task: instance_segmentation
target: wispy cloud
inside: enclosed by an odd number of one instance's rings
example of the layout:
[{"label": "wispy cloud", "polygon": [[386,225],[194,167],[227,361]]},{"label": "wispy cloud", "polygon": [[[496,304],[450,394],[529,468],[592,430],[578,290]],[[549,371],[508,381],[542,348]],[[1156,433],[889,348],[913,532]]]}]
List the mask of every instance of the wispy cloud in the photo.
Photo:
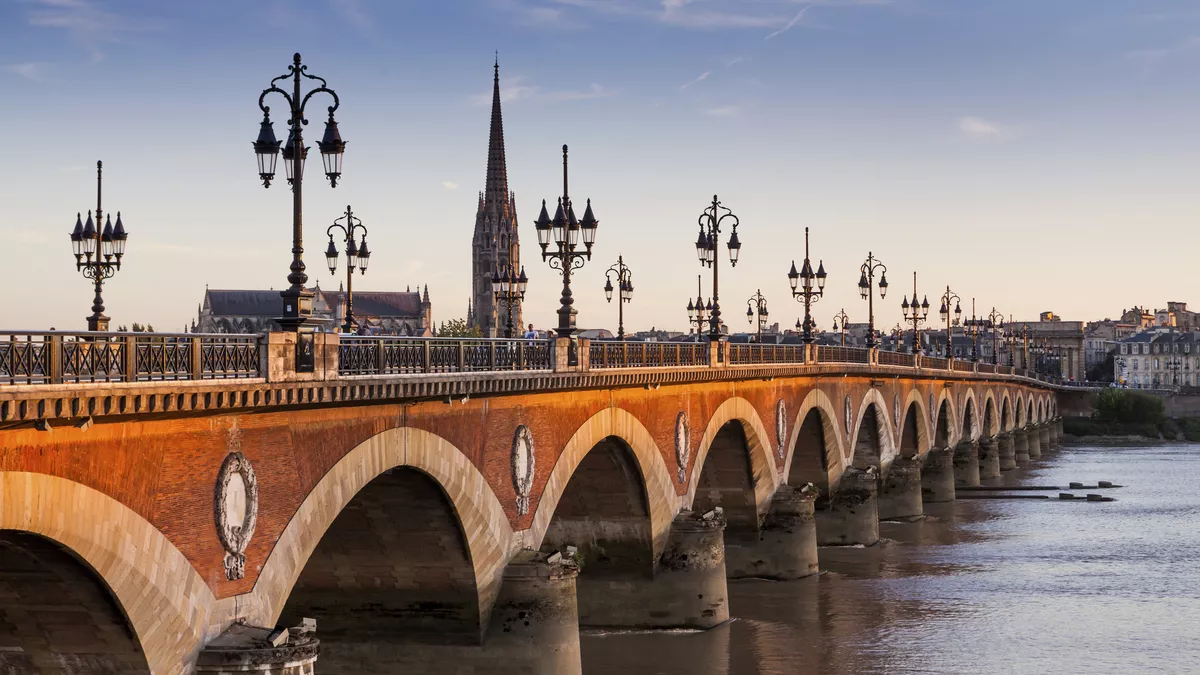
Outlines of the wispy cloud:
[{"label": "wispy cloud", "polygon": [[329,0],[331,8],[343,21],[354,28],[362,34],[373,33],[375,23],[360,0]]},{"label": "wispy cloud", "polygon": [[705,111],[705,114],[715,117],[726,117],[724,118],[739,116],[742,112],[742,107],[738,105],[727,105],[709,109]]},{"label": "wispy cloud", "polygon": [[33,82],[46,82],[45,65],[40,63],[32,62],[23,63],[4,66],[3,70],[13,73]]},{"label": "wispy cloud", "polygon": [[713,71],[709,70],[702,73],[691,81],[687,82],[680,86],[680,89],[686,89],[693,85],[697,84],[705,80],[712,75]]},{"label": "wispy cloud", "polygon": [[1200,36],[1191,36],[1179,42],[1162,47],[1140,49],[1127,52],[1129,58],[1148,64],[1155,64],[1196,51],[1200,48]]},{"label": "wispy cloud", "polygon": [[985,141],[998,140],[1012,136],[1013,130],[1006,128],[995,122],[976,116],[965,116],[959,118],[956,123],[957,129],[962,136],[973,141]]},{"label": "wispy cloud", "polygon": [[453,181],[445,180],[441,182],[441,186],[448,191],[453,191],[458,189],[459,185]]},{"label": "wispy cloud", "polygon": [[805,17],[805,14],[814,6],[810,4],[803,7],[798,12],[787,24],[767,35],[764,39],[769,40],[790,30]]},{"label": "wispy cloud", "polygon": [[[543,14],[546,20],[560,22],[570,20],[566,8],[573,14],[588,12],[595,16],[632,19],[658,23],[682,28],[704,30],[737,29],[769,29],[773,37],[792,28],[802,20],[807,9],[813,6],[834,7],[846,7],[890,4],[892,0],[633,0],[492,0],[496,5],[520,16],[527,18],[536,12]],[[797,14],[783,13],[789,5],[793,6],[802,2],[804,6]]]},{"label": "wispy cloud", "polygon": [[[615,95],[614,91],[597,83],[590,84],[588,88],[581,90],[546,90],[539,86],[530,84],[524,76],[515,76],[501,81],[501,103],[509,103],[527,99],[532,99],[548,101],[572,101],[585,100],[608,97]],[[471,101],[474,105],[481,106],[490,105],[492,100],[492,92],[471,96]]]},{"label": "wispy cloud", "polygon": [[94,46],[98,43],[123,43],[128,41],[130,34],[149,31],[160,30],[163,26],[162,22],[153,18],[132,16],[105,9],[100,0],[27,0],[26,5],[30,7],[26,14],[28,24],[33,27],[63,30],[70,34],[75,41],[89,50],[96,61],[104,57],[103,53]]}]

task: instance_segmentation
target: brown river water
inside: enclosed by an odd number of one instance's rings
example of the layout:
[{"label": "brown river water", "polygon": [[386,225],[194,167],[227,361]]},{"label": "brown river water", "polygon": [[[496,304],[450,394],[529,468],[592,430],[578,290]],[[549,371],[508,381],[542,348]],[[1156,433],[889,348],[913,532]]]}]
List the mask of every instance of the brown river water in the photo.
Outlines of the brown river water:
[{"label": "brown river water", "polygon": [[582,639],[584,675],[727,675],[925,673],[949,674],[1048,673],[1200,673],[1200,445],[1107,448],[1074,446],[1049,453],[1029,467],[1004,473],[1005,484],[1052,485],[1109,480],[1126,487],[1102,491],[1118,500],[1110,503],[1087,503],[1052,500],[968,500],[926,506],[927,518],[916,523],[882,523],[883,543],[869,548],[820,548],[821,575],[793,582],[730,581],[731,622],[705,632],[585,633]]}]

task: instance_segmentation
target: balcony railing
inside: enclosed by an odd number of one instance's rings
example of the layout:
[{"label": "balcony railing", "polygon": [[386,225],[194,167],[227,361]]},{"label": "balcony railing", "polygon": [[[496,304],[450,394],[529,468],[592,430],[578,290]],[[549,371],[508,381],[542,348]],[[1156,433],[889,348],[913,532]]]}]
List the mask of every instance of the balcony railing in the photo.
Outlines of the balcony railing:
[{"label": "balcony railing", "polygon": [[685,366],[708,366],[708,344],[695,342],[658,342],[592,341],[589,348],[589,366],[594,369],[611,368],[660,367]]},{"label": "balcony railing", "polygon": [[805,364],[805,345],[765,344],[731,344],[729,360],[731,365],[773,364]]},{"label": "balcony railing", "polygon": [[870,350],[866,348],[847,347],[820,345],[818,348],[818,361],[822,363],[832,362],[851,363],[861,363],[866,364],[870,363]]},{"label": "balcony railing", "polygon": [[260,376],[259,336],[247,334],[199,334],[80,332],[47,332],[3,331],[0,335],[0,385],[112,382],[131,382],[247,378]]},{"label": "balcony railing", "polygon": [[354,336],[340,336],[338,371],[340,375],[375,375],[550,370],[552,363],[552,343],[548,340],[464,338],[405,338]]}]

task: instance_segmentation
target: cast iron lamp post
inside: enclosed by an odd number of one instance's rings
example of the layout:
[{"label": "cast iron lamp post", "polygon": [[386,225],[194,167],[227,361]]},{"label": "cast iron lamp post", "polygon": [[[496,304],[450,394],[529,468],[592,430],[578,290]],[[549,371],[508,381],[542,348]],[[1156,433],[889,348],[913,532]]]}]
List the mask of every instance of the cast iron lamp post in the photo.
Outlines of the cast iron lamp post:
[{"label": "cast iron lamp post", "polygon": [[756,290],[756,293],[749,298],[747,302],[747,311],[746,316],[749,323],[754,324],[757,315],[757,341],[761,344],[763,330],[765,329],[769,314],[767,303],[765,297],[761,295],[761,290]]},{"label": "cast iron lamp post", "polygon": [[[568,147],[565,143],[562,147],[563,155],[563,194],[559,200],[554,218],[550,219],[544,199],[540,215],[535,223],[543,260],[553,269],[559,270],[563,278],[563,286],[557,332],[559,337],[571,337],[576,330],[576,311],[573,307],[573,295],[570,287],[572,270],[583,268],[586,260],[590,260],[598,226],[598,222],[593,213],[589,198],[582,221],[576,220],[568,190]],[[581,231],[584,249],[577,252]],[[556,251],[547,251],[552,240],[556,246]]]},{"label": "cast iron lamp post", "polygon": [[496,303],[504,305],[506,309],[506,320],[505,337],[511,339],[513,335],[513,306],[524,300],[528,281],[523,265],[518,275],[510,264],[506,265],[502,276],[499,270],[494,271],[492,282],[493,295]]},{"label": "cast iron lamp post", "polygon": [[[954,293],[947,284],[946,290],[942,296],[939,311],[941,317],[946,326],[946,335],[947,337],[944,356],[949,359],[951,348],[951,338],[952,326],[959,325],[962,313],[961,304],[961,298],[955,293]],[[950,306],[953,301],[954,305],[954,317],[952,321],[950,315],[951,311]]]},{"label": "cast iron lamp post", "polygon": [[70,236],[77,269],[87,278],[94,282],[94,297],[91,316],[87,318],[89,332],[107,332],[110,318],[103,314],[105,308],[102,297],[102,288],[104,280],[113,276],[120,269],[127,238],[120,213],[114,227],[110,214],[101,230],[100,224],[102,217],[102,162],[97,161],[97,202],[94,222],[91,210],[85,226],[77,212],[77,221]]},{"label": "cast iron lamp post", "polygon": [[702,212],[698,219],[699,233],[695,246],[700,263],[711,268],[713,272],[713,286],[712,307],[709,317],[710,328],[709,333],[710,340],[715,341],[720,340],[719,275],[719,265],[716,254],[722,223],[728,217],[732,222],[731,236],[727,244],[731,267],[735,267],[739,257],[741,245],[737,232],[739,221],[738,217],[720,203],[718,197],[714,195],[711,205]]},{"label": "cast iron lamp post", "polygon": [[882,262],[873,257],[873,253],[869,252],[868,258],[862,265],[860,269],[861,273],[860,280],[858,284],[861,298],[868,301],[868,323],[867,348],[877,346],[874,327],[873,300],[874,279],[876,271],[880,271],[880,279],[878,286],[881,299],[885,299],[887,290],[886,267]]},{"label": "cast iron lamp post", "polygon": [[[346,272],[347,276],[345,321],[342,327],[343,332],[349,333],[354,332],[356,324],[352,311],[353,299],[352,281],[356,266],[361,274],[365,274],[369,263],[370,253],[366,240],[367,228],[363,226],[360,219],[353,215],[349,204],[344,215],[336,219],[327,229],[329,244],[325,255],[330,273],[336,275],[339,254],[334,239],[334,230],[341,231],[347,257]],[[354,237],[357,230],[362,230],[361,242],[356,245]],[[339,223],[344,219],[346,224]]]},{"label": "cast iron lamp post", "polygon": [[800,271],[798,273],[793,259],[788,276],[793,298],[804,303],[805,311],[802,332],[802,338],[805,343],[810,343],[814,341],[813,330],[815,323],[811,315],[811,306],[822,297],[827,275],[823,267],[823,261],[819,261],[818,270],[814,273],[810,263],[809,250],[809,228],[805,227],[805,257]]},{"label": "cast iron lamp post", "polygon": [[701,284],[701,275],[697,276],[698,294],[694,301],[689,299],[687,310],[689,323],[695,330],[698,339],[701,334],[707,321],[708,313],[712,311],[712,304],[711,299],[706,302],[702,295]]},{"label": "cast iron lamp post", "polygon": [[630,270],[623,262],[623,256],[619,255],[617,263],[609,268],[605,273],[606,279],[604,290],[607,302],[611,303],[613,295],[612,275],[616,275],[617,280],[619,325],[618,330],[618,340],[624,340],[623,317],[623,305],[631,301],[633,289]]},{"label": "cast iron lamp post", "polygon": [[[303,168],[308,148],[303,146],[302,127],[309,122],[304,115],[306,106],[313,95],[323,91],[333,98],[333,104],[327,108],[328,114],[323,139],[318,142],[326,174],[333,188],[341,176],[341,164],[346,143],[341,138],[333,114],[339,106],[338,94],[328,88],[325,79],[307,74],[307,66],[301,65],[301,55],[296,53],[287,73],[275,78],[259,97],[259,106],[264,115],[258,138],[253,144],[257,158],[260,177],[265,187],[269,187],[274,176],[281,143],[276,139],[269,116],[270,108],[263,103],[267,95],[274,92],[282,96],[288,104],[288,140],[282,151],[287,179],[293,190],[292,251],[293,258],[288,277],[290,287],[281,292],[284,307],[283,316],[277,320],[284,330],[297,331],[311,317],[313,293],[305,288],[308,279],[303,259],[302,196]],[[319,81],[320,85],[302,96],[301,86],[302,78]],[[277,81],[292,79],[292,93],[275,86]]]},{"label": "cast iron lamp post", "polygon": [[926,321],[929,311],[929,304],[926,296],[923,303],[918,303],[916,298],[917,292],[917,274],[914,270],[913,277],[913,287],[914,295],[910,306],[906,296],[902,302],[902,308],[904,317],[907,323],[911,321],[913,329],[913,337],[912,354],[918,354],[920,346],[920,324]]},{"label": "cast iron lamp post", "polygon": [[840,328],[841,346],[845,347],[845,340],[849,318],[843,308],[839,313],[834,316],[833,331],[839,332],[839,320],[840,322]]},{"label": "cast iron lamp post", "polygon": [[980,319],[977,318],[975,312],[975,298],[972,298],[972,307],[971,320],[964,322],[966,325],[966,334],[970,337],[972,346],[971,357],[971,362],[976,362],[979,360],[978,353],[978,340],[980,333]]},{"label": "cast iron lamp post", "polygon": [[999,312],[993,307],[989,315],[986,317],[989,323],[992,334],[992,344],[993,348],[992,361],[993,365],[999,365],[998,338],[1000,334],[1005,328],[1003,314]]}]

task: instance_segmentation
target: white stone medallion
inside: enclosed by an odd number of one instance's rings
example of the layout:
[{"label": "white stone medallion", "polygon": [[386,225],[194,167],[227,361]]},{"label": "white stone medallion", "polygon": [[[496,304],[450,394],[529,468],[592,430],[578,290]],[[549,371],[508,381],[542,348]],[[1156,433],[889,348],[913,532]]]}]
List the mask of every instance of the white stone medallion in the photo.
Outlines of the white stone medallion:
[{"label": "white stone medallion", "polygon": [[851,439],[853,420],[853,407],[851,397],[847,395],[844,402],[844,420],[847,439]]},{"label": "white stone medallion", "polygon": [[931,426],[936,430],[937,422],[937,417],[939,412],[936,407],[936,400],[935,395],[931,392],[929,395],[929,414]]},{"label": "white stone medallion", "polygon": [[533,484],[535,468],[535,456],[532,437],[528,428],[524,424],[516,428],[512,444],[511,457],[511,465],[513,485],[517,495],[516,505],[518,515],[526,515],[530,508],[530,497]]},{"label": "white stone medallion", "polygon": [[898,394],[894,394],[893,399],[893,411],[894,419],[896,420],[897,432],[898,437],[902,436],[902,427],[903,421],[900,416],[900,400]]},{"label": "white stone medallion", "polygon": [[[215,488],[214,512],[218,537],[225,552],[224,564],[227,580],[243,579],[245,572],[245,551],[254,533],[257,518],[258,502],[258,491],[255,471],[247,459],[240,451],[236,450],[227,455],[220,468]],[[236,428],[230,431],[230,448],[240,448]]]},{"label": "white stone medallion", "polygon": [[681,484],[686,481],[687,471],[690,454],[690,427],[686,411],[680,411],[676,418],[674,434],[675,452],[678,466],[677,479]]},{"label": "white stone medallion", "polygon": [[787,432],[787,409],[784,401],[781,399],[777,401],[776,414],[777,455],[780,460],[784,459],[786,454]]}]

